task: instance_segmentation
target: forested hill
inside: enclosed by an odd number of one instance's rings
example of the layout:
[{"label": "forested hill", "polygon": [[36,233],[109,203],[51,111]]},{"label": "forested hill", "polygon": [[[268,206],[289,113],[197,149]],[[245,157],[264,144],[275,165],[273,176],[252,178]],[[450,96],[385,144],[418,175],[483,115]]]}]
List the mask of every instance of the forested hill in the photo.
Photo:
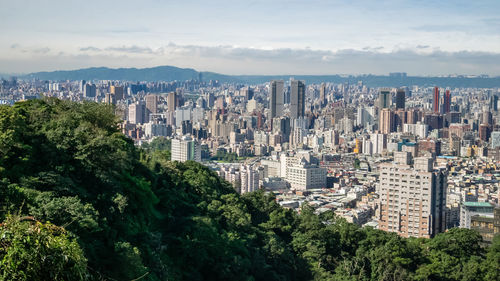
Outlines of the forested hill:
[{"label": "forested hill", "polygon": [[405,239],[396,235],[368,228],[360,228],[328,213],[318,216],[307,206],[298,213],[279,207],[273,196],[260,191],[240,196],[228,184],[207,168],[195,162],[176,163],[168,161],[168,153],[151,146],[146,149],[138,148],[117,129],[118,120],[109,106],[92,103],[76,103],[50,99],[24,102],[11,106],[0,106],[0,221],[0,280],[499,280],[500,258],[500,241],[498,236],[490,248],[482,248],[480,235],[468,229],[453,229],[432,239]]}]

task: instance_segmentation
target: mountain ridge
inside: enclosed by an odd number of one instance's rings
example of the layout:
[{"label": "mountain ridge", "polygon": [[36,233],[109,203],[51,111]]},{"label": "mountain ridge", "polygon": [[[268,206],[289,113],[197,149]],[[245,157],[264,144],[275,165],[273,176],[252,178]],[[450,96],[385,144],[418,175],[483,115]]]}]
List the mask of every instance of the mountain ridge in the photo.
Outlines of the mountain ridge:
[{"label": "mountain ridge", "polygon": [[372,87],[396,87],[416,85],[423,86],[458,87],[464,87],[489,88],[500,87],[500,77],[464,77],[398,76],[397,77],[371,74],[359,75],[296,75],[292,74],[288,75],[229,75],[205,71],[198,71],[192,68],[182,68],[166,65],[147,68],[120,68],[94,67],[71,70],[64,70],[36,72],[19,76],[21,79],[35,79],[56,81],[73,80],[111,80],[134,81],[144,81],[148,82],[157,81],[176,81],[199,80],[201,74],[203,81],[216,80],[225,83],[260,84],[275,79],[287,80],[292,77],[300,80],[304,80],[308,83],[318,83],[322,82],[343,83],[355,84],[362,80],[365,85]]}]

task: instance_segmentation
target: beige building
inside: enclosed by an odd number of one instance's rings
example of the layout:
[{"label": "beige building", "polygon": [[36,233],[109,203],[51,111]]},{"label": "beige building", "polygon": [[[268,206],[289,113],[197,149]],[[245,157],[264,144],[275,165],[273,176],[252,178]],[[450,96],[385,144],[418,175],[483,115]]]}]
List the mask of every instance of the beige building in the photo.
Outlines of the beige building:
[{"label": "beige building", "polygon": [[300,162],[293,164],[287,168],[287,174],[286,179],[290,184],[292,189],[298,190],[302,190],[322,188],[326,188],[326,179],[327,173],[326,169],[320,167],[316,165],[310,165],[304,158]]},{"label": "beige building", "polygon": [[432,168],[432,158],[414,158],[414,166],[406,165],[402,163],[384,163],[379,166],[380,172],[379,184],[377,187],[377,191],[380,196],[380,208],[381,212],[379,225],[379,229],[390,232],[395,232],[404,237],[422,237],[429,238],[445,230],[446,226],[445,216],[446,206],[446,187],[447,175],[445,170],[437,170]]}]

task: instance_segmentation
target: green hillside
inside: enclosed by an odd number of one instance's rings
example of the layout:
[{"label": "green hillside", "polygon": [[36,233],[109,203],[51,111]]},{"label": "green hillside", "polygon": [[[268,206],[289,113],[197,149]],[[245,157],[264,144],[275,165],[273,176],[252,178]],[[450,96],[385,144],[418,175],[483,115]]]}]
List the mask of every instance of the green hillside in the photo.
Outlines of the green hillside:
[{"label": "green hillside", "polygon": [[18,103],[12,107],[0,105],[0,222],[0,280],[499,280],[500,241],[498,236],[493,245],[486,249],[480,246],[481,238],[476,232],[464,229],[453,229],[432,239],[405,239],[398,236],[369,228],[360,228],[328,213],[316,216],[311,208],[303,208],[300,215],[279,206],[273,196],[260,191],[241,196],[209,169],[195,162],[178,163],[170,162],[162,146],[152,146],[147,149],[138,148],[119,131],[112,107],[93,103],[78,103],[49,99]]}]

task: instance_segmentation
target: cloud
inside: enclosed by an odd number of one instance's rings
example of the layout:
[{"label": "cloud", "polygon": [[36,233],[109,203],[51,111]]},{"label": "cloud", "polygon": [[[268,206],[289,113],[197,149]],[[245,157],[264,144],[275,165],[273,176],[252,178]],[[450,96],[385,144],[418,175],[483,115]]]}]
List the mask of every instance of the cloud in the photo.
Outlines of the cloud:
[{"label": "cloud", "polygon": [[[96,47],[92,46],[81,47],[77,53],[63,52],[46,48],[28,49],[31,54],[18,59],[18,66],[14,71],[27,72],[54,69],[70,69],[94,66],[125,67],[148,67],[160,65],[170,65],[193,68],[202,71],[210,71],[228,74],[326,74],[386,74],[390,72],[406,72],[412,75],[480,74],[500,75],[500,53],[472,51],[449,52],[425,45],[418,45],[411,48],[396,48],[392,50],[377,47],[357,49],[328,50],[305,48],[286,48],[268,49],[241,47],[226,45],[207,46],[199,45],[182,45],[170,43],[159,47],[130,45]],[[15,68],[16,62],[13,58],[0,56],[0,64]],[[21,51],[14,51],[22,57]]]},{"label": "cloud", "polygon": [[93,52],[97,52],[101,51],[101,49],[96,47],[90,46],[86,47],[83,47],[79,49],[80,51],[85,52],[91,51]]},{"label": "cloud", "polygon": [[431,47],[428,45],[417,45],[416,48],[419,49],[427,49]]},{"label": "cloud", "polygon": [[46,53],[50,52],[51,49],[47,47],[42,47],[44,48],[38,48],[31,50],[33,53],[38,54],[48,54]]},{"label": "cloud", "polygon": [[151,48],[147,47],[142,47],[134,45],[130,46],[126,46],[112,47],[105,48],[106,51],[119,52],[124,53],[143,54],[152,54],[153,52],[153,50]]},{"label": "cloud", "polygon": [[13,49],[18,49],[22,46],[19,45],[21,44],[15,43],[11,45],[10,48]]}]

